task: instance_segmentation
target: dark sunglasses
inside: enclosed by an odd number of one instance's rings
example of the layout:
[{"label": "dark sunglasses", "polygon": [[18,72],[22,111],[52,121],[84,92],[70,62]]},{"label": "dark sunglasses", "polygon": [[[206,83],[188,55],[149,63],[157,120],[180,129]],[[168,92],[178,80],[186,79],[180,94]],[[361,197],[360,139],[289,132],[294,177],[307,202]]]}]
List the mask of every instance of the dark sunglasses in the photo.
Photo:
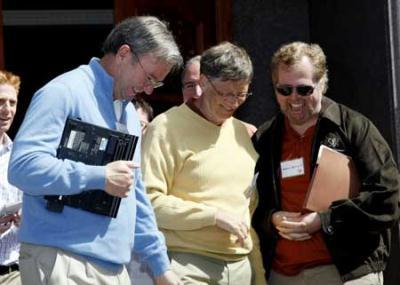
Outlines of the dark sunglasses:
[{"label": "dark sunglasses", "polygon": [[286,85],[282,85],[280,86],[276,86],[276,88],[275,88],[278,93],[283,96],[289,96],[293,93],[293,89],[295,89],[297,94],[301,96],[307,96],[311,95],[314,91],[315,87],[314,86],[306,85],[300,85],[293,87],[295,86]]}]

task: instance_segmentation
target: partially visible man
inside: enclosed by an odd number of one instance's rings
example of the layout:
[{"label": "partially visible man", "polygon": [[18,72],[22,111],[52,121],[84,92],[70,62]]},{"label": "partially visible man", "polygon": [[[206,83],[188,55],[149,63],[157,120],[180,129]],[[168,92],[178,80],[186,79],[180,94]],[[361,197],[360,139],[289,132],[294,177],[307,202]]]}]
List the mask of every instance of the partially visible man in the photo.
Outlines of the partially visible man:
[{"label": "partially visible man", "polygon": [[[258,174],[257,185],[259,193],[259,205],[255,213],[253,223],[259,235],[265,268],[270,275],[268,283],[274,285],[337,285],[341,284],[350,285],[380,285],[384,282],[382,274],[389,254],[390,228],[398,219],[399,183],[399,174],[389,146],[371,121],[362,115],[324,96],[327,89],[328,73],[325,55],[319,45],[295,42],[283,46],[274,54],[271,65],[272,79],[276,96],[281,112],[261,127],[255,137],[255,146],[260,155],[257,165]],[[303,210],[303,204],[315,165],[320,145],[325,145],[353,158],[362,183],[358,196],[333,202],[327,210],[312,212]],[[335,171],[334,164],[331,171]]]},{"label": "partially visible man", "polygon": [[[252,184],[255,164],[257,156],[245,127],[240,121],[232,117],[237,108],[244,103],[250,94],[248,89],[252,79],[253,71],[251,60],[245,50],[226,41],[205,51],[201,57],[201,73],[199,83],[203,93],[198,99],[190,100],[156,117],[149,126],[143,144],[143,169],[145,185],[155,210],[158,224],[166,238],[172,267],[187,285],[191,284],[196,285],[203,284],[250,285],[252,277],[252,266],[261,278],[257,278],[257,284],[265,284],[256,236],[250,236],[250,212],[249,205],[254,193]],[[254,257],[251,265],[248,256]]]},{"label": "partially visible man", "polygon": [[140,120],[141,128],[142,135],[144,135],[146,131],[148,125],[152,120],[154,116],[152,106],[146,101],[142,98],[137,98],[134,102],[135,107],[138,114],[139,120]]},{"label": "partially visible man", "polygon": [[[171,270],[164,240],[156,225],[153,210],[145,192],[139,166],[141,145],[137,145],[133,161],[114,161],[104,166],[90,165],[75,161],[58,159],[56,155],[66,120],[70,118],[79,118],[83,121],[128,133],[141,137],[139,118],[131,101],[138,93],[151,94],[154,89],[163,85],[163,80],[172,69],[181,65],[182,58],[173,37],[167,26],[155,17],[132,17],[123,21],[112,30],[104,42],[102,59],[92,58],[88,65],[83,65],[52,80],[35,94],[16,138],[10,161],[9,180],[24,192],[23,214],[20,232],[21,247],[20,256],[21,277],[24,284],[131,284],[125,265],[130,261],[132,248],[151,269],[158,284],[182,284]],[[122,198],[116,219],[81,209],[79,204],[88,190],[102,189],[110,195]],[[73,195],[80,195],[57,212],[48,210],[45,195]],[[102,139],[101,144],[108,143]]]},{"label": "partially visible man", "polygon": [[[0,209],[11,203],[17,203],[22,201],[22,192],[8,182],[7,174],[10,155],[12,147],[12,141],[6,133],[10,128],[16,113],[19,89],[20,89],[20,78],[12,73],[1,69],[0,74],[0,178]],[[0,217],[0,284],[7,285],[14,285],[21,284],[18,266],[19,248],[19,244],[17,236],[20,220],[19,211],[13,213],[9,213]]]},{"label": "partially visible man", "polygon": [[191,99],[197,99],[201,96],[202,92],[201,88],[199,84],[200,76],[200,62],[201,56],[197,55],[186,62],[184,69],[182,73],[182,87],[183,101],[186,102]]}]

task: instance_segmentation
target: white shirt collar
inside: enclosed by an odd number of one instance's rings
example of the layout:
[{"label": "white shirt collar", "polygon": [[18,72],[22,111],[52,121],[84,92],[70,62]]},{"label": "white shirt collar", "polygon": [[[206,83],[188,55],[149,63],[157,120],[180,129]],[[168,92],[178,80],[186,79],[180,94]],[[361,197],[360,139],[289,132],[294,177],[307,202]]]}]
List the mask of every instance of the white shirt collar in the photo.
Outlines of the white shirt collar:
[{"label": "white shirt collar", "polygon": [[12,141],[9,136],[5,133],[4,132],[3,141],[0,145],[0,153],[2,153],[4,151],[10,151],[12,147]]}]

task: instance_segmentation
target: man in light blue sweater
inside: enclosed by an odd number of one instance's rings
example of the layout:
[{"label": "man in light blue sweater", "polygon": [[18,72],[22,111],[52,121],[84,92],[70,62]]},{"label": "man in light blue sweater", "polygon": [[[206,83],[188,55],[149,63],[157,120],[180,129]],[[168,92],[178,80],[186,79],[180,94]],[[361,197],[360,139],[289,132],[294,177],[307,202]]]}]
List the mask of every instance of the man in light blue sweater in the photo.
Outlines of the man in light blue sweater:
[{"label": "man in light blue sweater", "polygon": [[[15,140],[9,168],[9,181],[24,192],[23,218],[20,230],[21,249],[20,256],[20,270],[23,284],[131,284],[124,264],[129,262],[132,248],[151,269],[158,284],[182,284],[170,269],[164,240],[157,228],[152,208],[145,194],[140,169],[140,144],[137,145],[133,161],[116,161],[103,166],[95,166],[56,157],[66,118],[79,118],[83,121],[140,136],[140,123],[135,109],[130,101],[139,93],[151,94],[154,88],[161,86],[164,79],[171,70],[181,65],[182,59],[173,37],[165,24],[153,17],[134,17],[126,20],[115,27],[108,36],[103,47],[104,55],[101,59],[92,58],[89,63],[57,77],[36,92]],[[45,195],[67,195],[78,194],[91,189],[102,189],[110,195],[123,198],[116,219],[72,207],[65,206],[61,213],[49,211],[46,207]]]}]

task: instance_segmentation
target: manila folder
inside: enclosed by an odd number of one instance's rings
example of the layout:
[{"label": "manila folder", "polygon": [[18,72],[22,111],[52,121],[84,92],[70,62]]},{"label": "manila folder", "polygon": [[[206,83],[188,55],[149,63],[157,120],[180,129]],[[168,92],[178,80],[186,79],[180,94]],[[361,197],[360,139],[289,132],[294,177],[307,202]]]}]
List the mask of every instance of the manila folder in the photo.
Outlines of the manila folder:
[{"label": "manila folder", "polygon": [[303,208],[317,212],[327,210],[333,201],[354,197],[359,192],[360,182],[357,171],[352,158],[341,153],[321,144],[315,168],[304,203]]}]

